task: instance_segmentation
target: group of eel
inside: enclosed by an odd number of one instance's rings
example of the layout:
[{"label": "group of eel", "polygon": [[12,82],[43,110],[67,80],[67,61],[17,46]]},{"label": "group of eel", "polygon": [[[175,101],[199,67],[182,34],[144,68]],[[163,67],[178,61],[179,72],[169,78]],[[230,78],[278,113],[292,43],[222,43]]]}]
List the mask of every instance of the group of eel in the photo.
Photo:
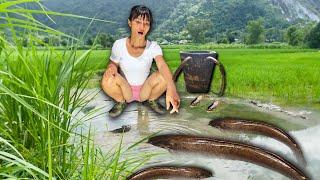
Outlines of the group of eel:
[{"label": "group of eel", "polygon": [[[158,147],[176,151],[203,153],[208,155],[212,155],[227,159],[238,160],[253,163],[278,172],[291,179],[302,180],[311,179],[304,169],[298,166],[294,163],[271,151],[254,145],[232,140],[219,139],[214,137],[202,137],[191,135],[180,135],[172,134],[170,135],[160,135],[149,138],[148,143]],[[298,163],[304,167],[306,166],[306,161],[302,149],[296,140],[284,130],[274,125],[268,123],[257,121],[225,117],[227,118],[220,118],[210,121],[209,125],[220,130],[239,131],[246,133],[250,133],[267,136],[275,139],[287,145],[293,152]],[[140,170],[134,173],[127,178],[129,180],[138,180],[160,178],[205,178],[212,177],[213,173],[206,169],[200,167],[166,166],[155,166]]]}]

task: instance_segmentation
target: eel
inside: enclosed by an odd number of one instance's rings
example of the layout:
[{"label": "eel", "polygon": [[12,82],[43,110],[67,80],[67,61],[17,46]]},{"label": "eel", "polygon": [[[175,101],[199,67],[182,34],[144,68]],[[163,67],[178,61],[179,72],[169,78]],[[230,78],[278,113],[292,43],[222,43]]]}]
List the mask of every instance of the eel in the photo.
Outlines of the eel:
[{"label": "eel", "polygon": [[284,130],[271,124],[263,122],[259,122],[250,120],[246,120],[235,118],[226,117],[224,118],[220,118],[210,121],[209,125],[216,128],[225,130],[229,130],[245,132],[264,135],[268,137],[273,138],[289,146],[294,153],[300,163],[302,163],[305,167],[306,163],[306,160],[303,153],[302,149],[296,140],[289,134]]},{"label": "eel", "polygon": [[168,166],[153,166],[155,167],[151,167],[141,170],[140,170],[134,173],[127,178],[127,180],[148,180],[154,178],[172,178],[174,177],[179,178],[183,177],[184,178],[206,178],[211,177],[213,176],[212,172],[209,171],[205,169],[198,167],[188,167]]},{"label": "eel", "polygon": [[293,164],[280,156],[276,154],[255,146],[243,143],[228,140],[224,140],[218,139],[211,137],[200,137],[189,135],[162,135],[158,136],[152,137],[147,141],[152,145],[171,150],[189,152],[204,153],[217,156],[223,157],[227,159],[238,160],[249,162],[274,170],[292,179],[303,180],[310,179],[308,175]]}]

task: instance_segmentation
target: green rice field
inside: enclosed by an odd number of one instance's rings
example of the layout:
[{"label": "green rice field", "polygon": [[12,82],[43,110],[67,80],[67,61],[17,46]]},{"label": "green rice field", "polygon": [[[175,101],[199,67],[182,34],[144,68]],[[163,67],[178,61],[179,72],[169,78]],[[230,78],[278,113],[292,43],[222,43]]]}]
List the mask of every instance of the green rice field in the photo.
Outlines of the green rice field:
[{"label": "green rice field", "polygon": [[[225,67],[227,74],[227,82],[226,97],[232,97],[243,98],[268,102],[284,105],[297,106],[319,106],[320,102],[320,51],[307,49],[244,49],[215,49],[219,54],[219,59]],[[98,74],[93,84],[94,86],[98,86],[99,77],[106,66],[110,52],[109,50],[99,50],[92,52],[90,62],[93,68],[97,68]],[[185,50],[175,45],[175,48],[165,47],[163,50],[164,56],[172,72],[180,65],[180,60],[179,51]],[[212,91],[218,91],[219,82],[219,71],[215,71]],[[184,92],[183,81],[179,80],[179,91]]]}]

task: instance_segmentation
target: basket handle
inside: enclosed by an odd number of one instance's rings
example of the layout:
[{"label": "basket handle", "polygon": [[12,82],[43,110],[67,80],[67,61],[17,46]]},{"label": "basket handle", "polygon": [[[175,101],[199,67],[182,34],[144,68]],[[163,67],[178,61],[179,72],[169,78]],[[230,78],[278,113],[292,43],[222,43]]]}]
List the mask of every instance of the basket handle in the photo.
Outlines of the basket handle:
[{"label": "basket handle", "polygon": [[211,56],[208,56],[206,59],[212,60],[215,64],[219,65],[220,63],[217,59]]},{"label": "basket handle", "polygon": [[185,67],[186,63],[192,59],[193,58],[189,56],[187,57],[186,57],[180,65],[175,72],[173,76],[173,81],[176,82],[178,77],[180,74],[183,68]]},{"label": "basket handle", "polygon": [[[226,87],[226,72],[224,67],[222,63],[220,62],[215,58],[211,56],[208,56],[206,59],[212,60],[215,64],[219,66],[220,73],[221,75],[221,79],[220,90],[217,94],[219,97],[224,95],[224,94]],[[212,76],[214,75],[213,73]]]}]

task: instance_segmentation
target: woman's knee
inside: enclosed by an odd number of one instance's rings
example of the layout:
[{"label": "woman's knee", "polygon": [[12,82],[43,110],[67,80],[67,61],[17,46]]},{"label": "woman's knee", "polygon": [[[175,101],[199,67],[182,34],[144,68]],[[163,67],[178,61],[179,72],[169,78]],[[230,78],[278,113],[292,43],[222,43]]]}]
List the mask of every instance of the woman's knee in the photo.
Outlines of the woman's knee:
[{"label": "woman's knee", "polygon": [[161,85],[162,86],[166,86],[166,84],[167,84],[165,79],[161,74],[159,71],[157,71],[153,73],[146,82],[147,84],[148,85],[153,88],[153,87]]},{"label": "woman's knee", "polygon": [[123,84],[127,84],[126,80],[119,74],[115,74],[114,76],[112,75],[107,75],[105,73],[102,79],[102,83],[101,81],[102,86],[113,87],[116,85],[120,85],[119,86]]},{"label": "woman's knee", "polygon": [[114,81],[117,86],[120,87],[121,91],[122,94],[124,98],[127,102],[131,100],[132,96],[132,93],[130,85],[126,79],[119,74],[116,74],[114,78]]},{"label": "woman's knee", "polygon": [[159,85],[163,87],[166,87],[167,86],[167,82],[163,76],[158,70],[157,72],[154,73],[156,73],[156,77],[158,84]]},{"label": "woman's knee", "polygon": [[101,83],[102,88],[110,88],[114,86],[115,84],[115,78],[113,76],[104,74],[102,78]]},{"label": "woman's knee", "polygon": [[117,74],[114,76],[114,80],[117,85],[122,86],[129,87],[130,86],[127,80],[119,74]]}]

